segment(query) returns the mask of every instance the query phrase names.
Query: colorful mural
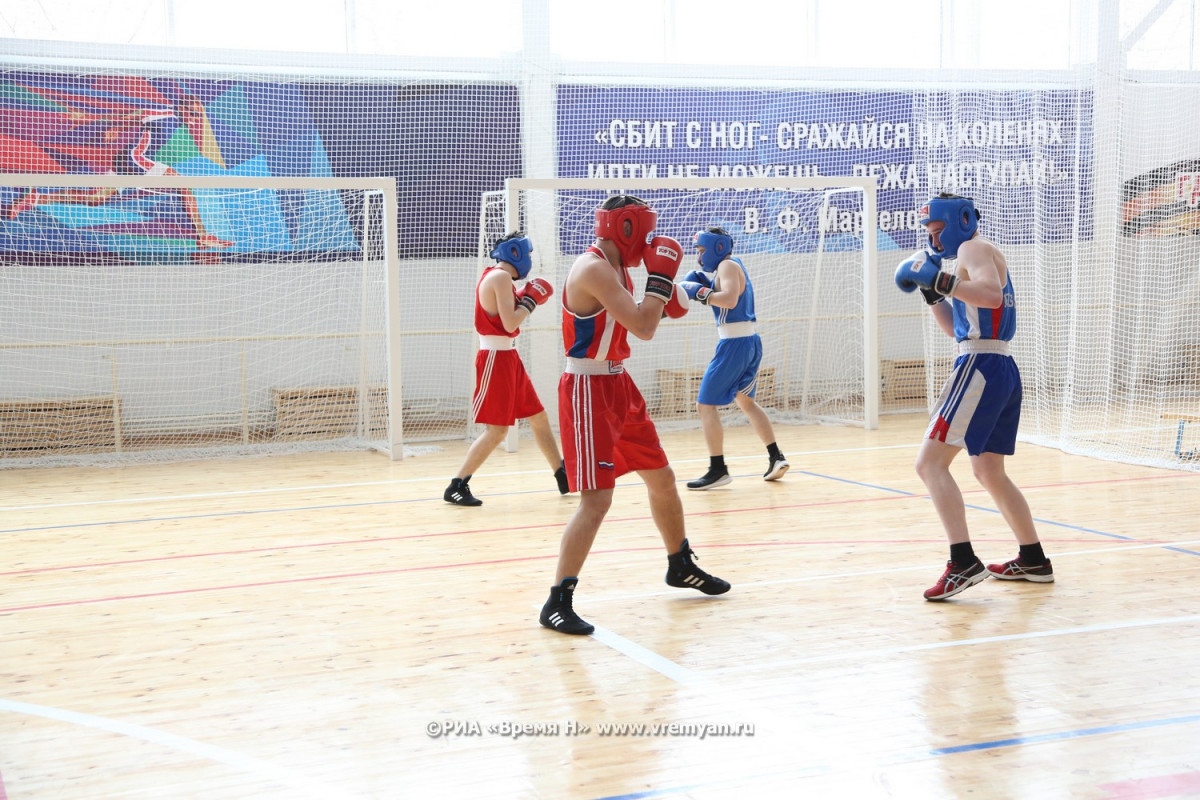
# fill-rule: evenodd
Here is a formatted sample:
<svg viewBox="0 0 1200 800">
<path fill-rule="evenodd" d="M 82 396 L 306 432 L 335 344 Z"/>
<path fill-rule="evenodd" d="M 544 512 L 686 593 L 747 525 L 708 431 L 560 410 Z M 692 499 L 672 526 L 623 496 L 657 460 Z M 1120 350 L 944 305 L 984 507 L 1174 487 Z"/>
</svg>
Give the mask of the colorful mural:
<svg viewBox="0 0 1200 800">
<path fill-rule="evenodd" d="M 10 73 L 0 84 L 0 170 L 11 173 L 34 172 L 103 175 L 333 176 L 320 139 L 297 92 L 284 86 L 273 87 L 270 104 L 254 105 L 241 83 L 132 77 L 94 77 Z M 359 245 L 348 215 L 335 191 L 201 190 L 119 190 L 111 188 L 49 188 L 5 186 L 0 192 L 0 251 L 20 253 L 90 254 L 105 253 L 120 259 L 206 252 L 227 260 L 252 252 L 259 260 L 266 253 L 309 257 L 356 251 Z"/>
</svg>

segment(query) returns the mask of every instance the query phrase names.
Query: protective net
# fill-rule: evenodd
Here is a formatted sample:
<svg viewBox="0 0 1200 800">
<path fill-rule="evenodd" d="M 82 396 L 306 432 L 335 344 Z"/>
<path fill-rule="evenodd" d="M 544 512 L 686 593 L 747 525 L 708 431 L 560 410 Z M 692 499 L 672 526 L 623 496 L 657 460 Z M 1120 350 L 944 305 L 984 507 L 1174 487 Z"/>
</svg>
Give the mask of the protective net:
<svg viewBox="0 0 1200 800">
<path fill-rule="evenodd" d="M 775 420 L 795 422 L 826 421 L 875 426 L 878 413 L 878 391 L 868 391 L 878 380 L 875 303 L 879 294 L 878 275 L 863 246 L 864 187 L 837 185 L 837 181 L 793 181 L 789 187 L 752 186 L 753 182 L 666 181 L 626 181 L 622 188 L 649 203 L 659 215 L 656 235 L 674 236 L 683 246 L 685 258 L 678 277 L 699 266 L 692 238 L 697 231 L 716 225 L 734 238 L 733 255 L 743 262 L 753 289 L 758 332 L 766 343 L 758 377 L 757 400 Z M 580 181 L 513 181 L 511 191 L 484 195 L 480 256 L 507 230 L 524 229 L 535 244 L 531 275 L 542 275 L 560 289 L 573 262 L 595 239 L 595 209 L 619 185 L 593 179 Z M 695 408 L 698 386 L 718 340 L 713 310 L 693 302 L 686 317 L 664 320 L 650 342 L 630 338 L 633 353 L 626 365 L 659 425 L 698 426 Z M 561 291 L 523 327 L 519 347 L 544 404 L 552 405 L 565 358 L 561 330 Z M 647 271 L 634 268 L 635 298 L 640 299 Z"/>
<path fill-rule="evenodd" d="M 384 182 L 285 181 L 252 178 L 232 187 L 222 178 L 141 177 L 73 178 L 7 175 L 0 178 L 7 227 L 0 249 L 0 316 L 5 319 L 0 345 L 0 465 L 158 459 L 302 449 L 389 448 L 386 221 Z"/>
<path fill-rule="evenodd" d="M 891 271 L 920 241 L 913 211 L 942 189 L 974 197 L 983 214 L 982 231 L 1004 249 L 1016 289 L 1018 326 L 1013 348 L 1026 382 L 1021 438 L 1101 458 L 1200 470 L 1200 282 L 1196 282 L 1200 145 L 1193 118 L 1200 101 L 1200 4 L 1141 0 L 872 3 L 869 26 L 859 4 L 806 0 L 772 8 L 772 24 L 709 0 L 652 2 L 639 7 L 637 22 L 564 0 L 504 1 L 463 10 L 459 4 L 325 4 L 323 13 L 283 20 L 245 5 L 219 12 L 200 2 L 108 4 L 43 3 L 0 20 L 0 172 L 91 175 L 173 169 L 185 175 L 339 178 L 390 176 L 397 187 L 396 251 L 404 301 L 397 311 L 393 386 L 404 385 L 403 426 L 422 441 L 466 436 L 475 344 L 470 315 L 481 239 L 497 233 L 480 224 L 480 195 L 501 190 L 506 179 L 598 180 L 620 190 L 627 181 L 873 177 L 877 182 L 878 310 L 880 410 L 927 409 L 947 369 L 954 343 L 929 331 L 921 301 L 888 285 Z M 761 208 L 767 230 L 777 230 L 779 202 L 735 200 L 662 213 L 682 241 L 705 223 L 729 221 L 757 284 L 767 365 L 775 368 L 777 413 L 856 420 L 848 387 L 860 380 L 835 363 L 821 325 L 835 331 L 857 302 L 849 295 L 825 296 L 844 251 L 799 244 L 803 224 L 768 248 L 771 235 L 749 231 L 743 208 Z M 645 392 L 658 392 L 660 370 L 699 368 L 715 336 L 695 308 L 630 361 Z M 0 236 L 15 253 L 32 247 L 51 212 L 81 220 L 109 204 L 22 202 L 13 188 L 6 196 Z M 550 278 L 559 281 L 578 241 L 559 229 L 565 214 L 524 201 L 519 224 L 528 226 Z M 185 203 L 173 198 L 157 235 L 205 252 Z M 279 201 L 291 237 L 330 235 L 286 196 Z M 203 222 L 217 239 L 236 241 L 237 214 L 224 217 L 198 193 Z M 6 298 L 3 341 L 26 343 L 24 300 Z M 547 343 L 533 364 L 544 401 L 551 391 L 559 348 Z M 522 348 L 556 340 L 554 311 L 537 312 Z M 846 215 L 825 237 L 855 238 L 855 205 L 839 194 L 828 201 Z M 860 340 L 836 338 L 836 351 L 857 360 Z M 815 203 L 797 198 L 792 209 L 811 220 Z M 667 344 L 686 364 L 657 363 Z M 721 46 L 712 46 L 713 19 L 719 19 Z"/>
</svg>

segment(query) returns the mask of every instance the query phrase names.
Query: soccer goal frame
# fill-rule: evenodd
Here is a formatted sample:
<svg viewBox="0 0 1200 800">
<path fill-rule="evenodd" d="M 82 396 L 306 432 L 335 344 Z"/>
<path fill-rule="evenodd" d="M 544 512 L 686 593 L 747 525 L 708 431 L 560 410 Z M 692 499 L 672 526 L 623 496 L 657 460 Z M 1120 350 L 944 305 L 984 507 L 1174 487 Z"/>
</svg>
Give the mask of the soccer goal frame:
<svg viewBox="0 0 1200 800">
<path fill-rule="evenodd" d="M 522 193 L 533 191 L 555 191 L 624 192 L 722 190 L 767 190 L 823 192 L 826 206 L 831 195 L 840 191 L 862 192 L 862 256 L 860 264 L 863 371 L 861 391 L 864 416 L 859 424 L 870 430 L 878 428 L 881 399 L 881 371 L 878 316 L 878 295 L 877 178 L 862 176 L 815 176 L 790 178 L 662 178 L 616 179 L 594 178 L 560 179 L 508 178 L 500 192 L 485 193 L 482 204 L 486 207 L 488 194 L 503 196 L 504 222 L 507 230 L 525 229 L 535 243 L 535 266 L 539 247 L 555 254 L 559 249 L 558 225 L 554 218 L 538 218 L 522 206 Z M 557 397 L 555 390 L 558 374 L 547 374 L 551 360 L 534 358 L 527 366 L 551 419 L 556 420 Z M 486 267 L 487 240 L 483 228 L 484 211 L 481 207 L 480 268 Z M 514 427 L 506 441 L 506 449 L 516 449 L 516 431 Z M 851 420 L 833 419 L 828 421 L 857 424 Z"/>
<path fill-rule="evenodd" d="M 337 192 L 361 192 L 363 216 L 361 282 L 359 302 L 365 303 L 368 297 L 367 268 L 370 261 L 377 276 L 381 260 L 385 275 L 386 295 L 384 302 L 385 324 L 386 398 L 379 398 L 378 384 L 368 388 L 362 369 L 358 373 L 358 385 L 349 387 L 350 398 L 344 406 L 356 405 L 358 440 L 371 427 L 370 448 L 380 450 L 397 460 L 404 457 L 403 399 L 401 390 L 400 275 L 396 238 L 398 233 L 397 192 L 395 178 L 329 178 L 250 176 L 151 175 L 6 173 L 0 176 L 0 186 L 16 189 L 110 189 L 184 193 L 183 190 L 231 190 Z M 218 457 L 231 451 L 227 445 L 157 453 L 151 447 L 143 459 L 139 453 L 127 460 L 152 460 Z M 120 463 L 124 461 L 121 443 L 121 400 L 116 391 L 115 371 L 112 405 L 102 413 L 112 415 L 111 425 L 117 431 L 115 448 L 109 448 Z M 24 341 L 19 330 L 0 338 L 0 350 L 61 347 L 64 343 Z M 22 466 L 28 461 L 54 463 L 54 459 L 5 458 L 0 466 Z M 93 457 L 67 458 L 64 463 L 102 463 L 107 460 L 103 454 Z M 197 264 L 221 263 L 222 251 L 213 250 L 195 255 L 210 257 L 212 261 L 197 260 Z M 367 215 L 373 220 L 382 218 L 380 226 L 371 229 L 368 248 Z M 341 339 L 367 338 L 365 329 L 360 333 L 342 332 Z M 382 200 L 382 213 L 367 209 L 374 197 Z M 296 450 L 345 448 L 299 445 Z M 355 438 L 355 421 L 348 422 L 349 438 Z M 234 448 L 248 440 L 244 433 L 240 443 L 235 435 L 231 443 Z M 386 426 L 379 425 L 378 415 L 386 409 Z M 242 255 L 243 263 L 252 263 L 253 253 Z M 39 401 L 24 403 L 36 413 Z M 99 346 L 108 342 L 81 342 L 86 346 Z M 381 427 L 387 428 L 384 438 L 377 435 Z M 124 346 L 141 344 L 136 342 L 115 342 Z M 257 448 L 241 448 L 251 453 L 260 452 Z M 12 403 L 11 393 L 0 399 Z"/>
</svg>

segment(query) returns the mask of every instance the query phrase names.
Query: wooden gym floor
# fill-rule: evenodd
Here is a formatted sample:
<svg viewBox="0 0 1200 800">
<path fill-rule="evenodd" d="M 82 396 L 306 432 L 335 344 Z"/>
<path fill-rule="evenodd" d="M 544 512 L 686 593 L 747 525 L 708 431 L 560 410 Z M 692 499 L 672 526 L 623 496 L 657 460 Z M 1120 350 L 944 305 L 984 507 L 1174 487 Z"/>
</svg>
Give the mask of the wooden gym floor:
<svg viewBox="0 0 1200 800">
<path fill-rule="evenodd" d="M 722 490 L 687 492 L 681 482 L 702 474 L 708 462 L 700 432 L 665 434 L 701 566 L 735 584 L 728 596 L 708 598 L 663 584 L 666 561 L 639 482 L 627 476 L 582 576 L 575 607 L 598 628 L 593 637 L 567 637 L 539 627 L 535 617 L 552 581 L 559 534 L 578 500 L 559 496 L 536 447 L 494 454 L 471 484 L 485 506 L 458 509 L 440 499 L 467 443 L 394 463 L 377 454 L 330 454 L 100 469 L 0 470 L 0 799 L 263 798 L 1157 798 L 1200 795 L 1200 473 L 1116 465 L 1021 444 L 1009 470 L 1028 497 L 1059 580 L 1048 586 L 990 580 L 943 604 L 921 599 L 945 566 L 945 540 L 912 467 L 924 418 L 886 417 L 879 431 L 813 426 L 777 430 L 793 469 L 778 484 L 761 481 L 766 455 L 748 427 L 727 430 L 726 453 L 736 480 Z M 957 465 L 977 549 L 987 562 L 1015 556 L 1016 544 L 962 457 Z"/>
</svg>

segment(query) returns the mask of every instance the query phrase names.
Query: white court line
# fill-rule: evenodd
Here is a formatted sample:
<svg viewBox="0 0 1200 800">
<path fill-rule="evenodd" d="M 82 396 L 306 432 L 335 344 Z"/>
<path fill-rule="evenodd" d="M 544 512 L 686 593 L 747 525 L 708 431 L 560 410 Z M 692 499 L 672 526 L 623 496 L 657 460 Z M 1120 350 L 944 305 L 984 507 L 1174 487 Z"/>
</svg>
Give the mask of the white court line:
<svg viewBox="0 0 1200 800">
<path fill-rule="evenodd" d="M 862 661 L 871 661 L 891 656 L 917 652 L 1010 641 L 1017 641 L 1139 628 L 1200 623 L 1200 614 L 1176 617 L 1145 619 L 1013 634 L 900 646 L 873 650 L 849 649 L 843 652 L 818 656 L 770 661 L 758 661 L 751 665 L 734 666 L 714 669 L 706 673 L 710 675 L 727 675 L 788 666 L 796 666 L 829 663 L 851 659 Z"/>
<path fill-rule="evenodd" d="M 863 651 L 858 650 L 842 655 L 823 656 L 804 659 L 787 659 L 774 662 L 759 662 L 749 667 L 732 667 L 713 670 L 701 675 L 597 625 L 593 638 L 647 667 L 681 684 L 693 685 L 710 680 L 708 676 L 755 670 L 768 666 L 782 666 L 830 662 L 864 656 Z M 1200 615 L 1129 621 L 982 638 L 906 646 L 875 651 L 867 655 L 877 656 L 976 644 L 1098 632 L 1117 629 L 1200 622 Z M 877 570 L 811 575 L 794 578 L 736 584 L 735 589 L 741 589 L 917 571 L 929 569 L 927 565 Z M 1123 553 L 1132 550 L 1160 549 L 1200 544 L 1200 539 L 1166 544 L 1145 544 L 1099 548 L 1053 554 L 1055 559 L 1098 554 Z M 611 595 L 587 598 L 588 604 L 615 602 L 680 595 L 677 589 L 648 593 Z"/>
<path fill-rule="evenodd" d="M 354 797 L 343 790 L 321 785 L 307 777 L 255 758 L 194 740 L 150 728 L 87 714 L 0 698 L 0 711 L 8 711 L 86 727 L 127 736 L 191 754 L 236 768 L 264 780 L 287 787 L 312 800 L 324 800 Z"/>
<path fill-rule="evenodd" d="M 616 651 L 680 684 L 693 685 L 704 683 L 706 679 L 697 673 L 681 666 L 670 660 L 652 651 L 599 626 L 595 626 L 592 638 L 608 646 Z"/>
<path fill-rule="evenodd" d="M 887 656 L 973 645 L 1092 633 L 1137 628 L 1200 623 L 1200 614 L 1176 617 L 1154 618 L 1004 635 L 910 645 L 866 651 L 858 649 L 815 657 L 759 661 L 754 664 L 713 669 L 701 674 L 688 669 L 646 648 L 598 626 L 591 637 L 636 662 L 682 685 L 697 685 L 710 682 L 714 676 L 751 672 L 782 667 L 836 662 L 849 659 L 872 660 Z"/>
<path fill-rule="evenodd" d="M 394 480 L 308 486 L 280 487 L 219 492 L 138 497 L 59 503 L 53 503 L 19 506 L 0 506 L 0 512 L 127 504 L 134 504 L 154 502 L 220 498 L 322 490 L 394 485 L 424 482 L 430 479 L 398 479 Z"/>
<path fill-rule="evenodd" d="M 15 506 L 0 506 L 0 512 L 4 512 L 145 503 L 156 502 L 224 498 L 383 486 L 396 486 L 449 480 L 441 476 L 315 485 L 236 490 L 219 492 L 151 496 Z M 913 449 L 919 445 L 894 445 L 890 446 L 853 448 L 798 452 L 792 456 L 793 460 L 812 455 L 858 452 L 869 452 L 893 449 Z M 542 475 L 546 470 L 529 470 L 480 473 L 475 476 L 490 479 L 537 475 Z M 728 456 L 725 461 L 751 461 L 761 460 L 762 456 Z M 709 463 L 707 458 L 673 460 L 671 464 Z"/>
<path fill-rule="evenodd" d="M 932 567 L 927 563 L 922 565 L 860 571 L 816 574 L 762 581 L 740 582 L 734 588 L 752 588 L 803 583 L 828 580 L 839 580 L 867 576 L 885 575 L 919 571 L 929 571 Z M 1126 545 L 1065 552 L 1056 552 L 1051 555 L 1055 560 L 1087 555 L 1122 553 L 1136 550 L 1167 549 L 1200 545 L 1200 539 L 1175 542 Z M 671 596 L 679 597 L 678 589 L 665 589 L 660 591 L 631 594 L 618 594 L 595 597 L 587 596 L 587 604 L 614 602 Z"/>
</svg>

